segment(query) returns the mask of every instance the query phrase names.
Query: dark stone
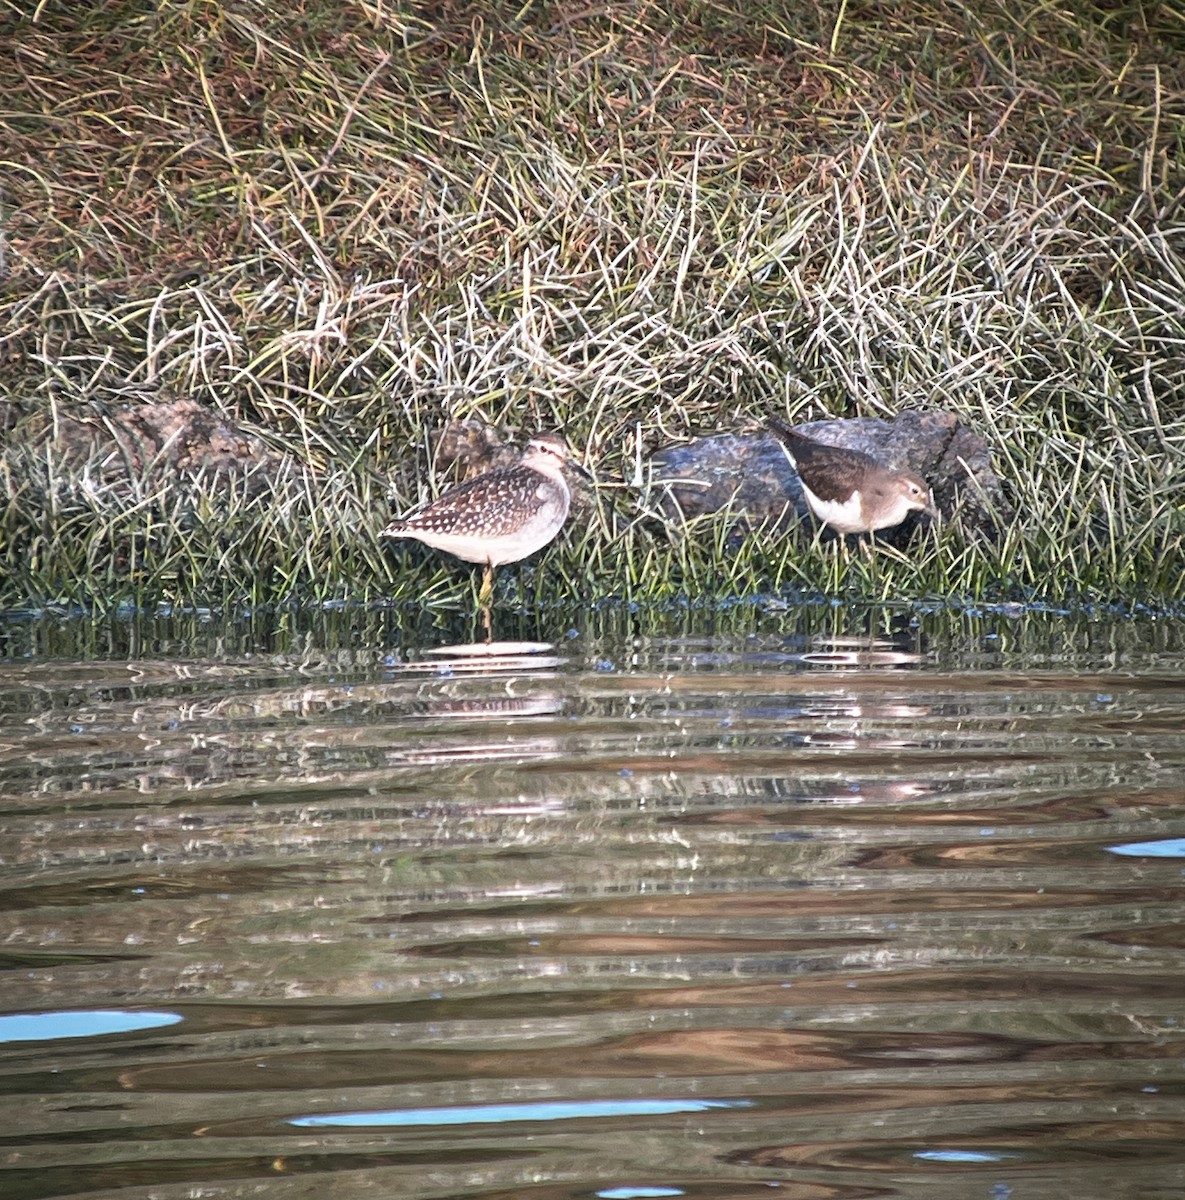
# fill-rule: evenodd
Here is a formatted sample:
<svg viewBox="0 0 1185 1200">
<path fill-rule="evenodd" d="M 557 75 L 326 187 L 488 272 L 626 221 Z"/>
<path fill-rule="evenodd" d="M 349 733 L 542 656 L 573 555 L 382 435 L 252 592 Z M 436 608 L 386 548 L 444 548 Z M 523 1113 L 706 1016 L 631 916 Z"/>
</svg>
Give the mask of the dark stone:
<svg viewBox="0 0 1185 1200">
<path fill-rule="evenodd" d="M 658 509 L 672 522 L 682 523 L 706 514 L 722 513 L 733 520 L 733 539 L 760 525 L 778 534 L 805 522 L 813 531 L 814 525 L 795 472 L 776 437 L 768 433 L 710 436 L 685 445 L 662 448 L 652 457 L 652 484 Z M 905 411 L 891 422 L 875 418 L 836 419 L 806 423 L 796 428 L 819 441 L 861 451 L 887 467 L 912 469 L 930 484 L 935 505 L 945 521 L 958 518 L 962 530 L 995 539 L 999 523 L 1011 514 L 991 464 L 989 446 L 950 413 Z M 913 515 L 898 528 L 879 532 L 878 538 L 899 546 L 907 542 L 919 522 Z"/>
<path fill-rule="evenodd" d="M 777 531 L 785 530 L 811 517 L 796 473 L 790 465 L 779 441 L 770 434 L 729 434 L 699 439 L 687 444 L 660 449 L 652 458 L 652 482 L 659 511 L 672 522 L 682 524 L 704 515 L 722 513 L 735 520 L 738 530 L 747 530 L 760 525 L 772 525 Z"/>
</svg>

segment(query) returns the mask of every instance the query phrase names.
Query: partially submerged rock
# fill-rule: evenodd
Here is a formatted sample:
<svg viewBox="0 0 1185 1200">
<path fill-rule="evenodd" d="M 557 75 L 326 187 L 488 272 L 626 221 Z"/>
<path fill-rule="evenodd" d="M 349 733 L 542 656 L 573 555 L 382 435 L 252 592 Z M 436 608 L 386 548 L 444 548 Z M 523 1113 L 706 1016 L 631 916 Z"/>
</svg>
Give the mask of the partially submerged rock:
<svg viewBox="0 0 1185 1200">
<path fill-rule="evenodd" d="M 814 525 L 798 477 L 777 438 L 767 432 L 710 437 L 660 450 L 653 457 L 651 482 L 659 510 L 671 521 L 681 523 L 716 512 L 733 522 L 733 533 L 738 536 L 759 525 L 781 533 L 805 521 L 811 529 Z M 911 469 L 930 483 L 935 505 L 945 521 L 957 516 L 964 530 L 995 538 L 999 522 L 1010 514 L 998 478 L 992 467 L 988 445 L 950 413 L 905 411 L 890 422 L 871 417 L 808 422 L 796 428 L 818 441 L 861 451 L 887 467 Z M 894 544 L 905 544 L 917 524 L 915 516 L 896 529 L 883 531 L 877 536 Z"/>
</svg>

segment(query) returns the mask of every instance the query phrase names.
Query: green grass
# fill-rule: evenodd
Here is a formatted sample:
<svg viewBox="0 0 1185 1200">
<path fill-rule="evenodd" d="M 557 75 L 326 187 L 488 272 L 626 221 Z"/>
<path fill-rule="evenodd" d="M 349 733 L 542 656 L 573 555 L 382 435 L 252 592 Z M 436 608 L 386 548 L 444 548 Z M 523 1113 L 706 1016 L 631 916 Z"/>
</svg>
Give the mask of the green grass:
<svg viewBox="0 0 1185 1200">
<path fill-rule="evenodd" d="M 5 140 L 0 178 L 0 402 L 6 436 L 0 516 L 0 602 L 157 600 L 256 605 L 284 598 L 373 597 L 443 608 L 471 602 L 473 577 L 449 561 L 375 541 L 390 512 L 433 490 L 427 431 L 447 419 L 482 418 L 512 432 L 564 425 L 620 517 L 617 533 L 596 521 L 569 530 L 537 567 L 504 579 L 506 603 L 743 594 L 785 587 L 863 597 L 1185 597 L 1185 144 L 1185 18 L 1172 4 L 1024 9 L 1006 3 L 813 6 L 683 1 L 656 6 L 437 6 L 431 20 L 377 0 L 24 6 L 0 1 Z M 906 407 L 947 407 L 989 440 L 1018 517 L 993 546 L 946 528 L 905 555 L 837 556 L 829 544 L 757 537 L 731 550 L 724 520 L 672 531 L 654 518 L 643 463 L 657 446 L 710 431 L 755 427 L 764 415 L 888 415 Z M 273 492 L 152 471 L 132 488 L 37 444 L 55 418 L 178 393 L 225 413 L 294 461 Z"/>
</svg>

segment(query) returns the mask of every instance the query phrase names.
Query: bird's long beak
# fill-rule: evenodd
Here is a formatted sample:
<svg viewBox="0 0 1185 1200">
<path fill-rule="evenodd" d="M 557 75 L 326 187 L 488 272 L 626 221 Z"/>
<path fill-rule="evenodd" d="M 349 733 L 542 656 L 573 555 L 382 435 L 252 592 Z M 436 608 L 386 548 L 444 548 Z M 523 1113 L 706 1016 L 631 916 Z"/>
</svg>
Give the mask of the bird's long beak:
<svg viewBox="0 0 1185 1200">
<path fill-rule="evenodd" d="M 580 459 L 576 457 L 573 453 L 569 452 L 564 461 L 564 466 L 571 469 L 590 484 L 595 483 L 594 477 L 589 470 Z"/>
</svg>

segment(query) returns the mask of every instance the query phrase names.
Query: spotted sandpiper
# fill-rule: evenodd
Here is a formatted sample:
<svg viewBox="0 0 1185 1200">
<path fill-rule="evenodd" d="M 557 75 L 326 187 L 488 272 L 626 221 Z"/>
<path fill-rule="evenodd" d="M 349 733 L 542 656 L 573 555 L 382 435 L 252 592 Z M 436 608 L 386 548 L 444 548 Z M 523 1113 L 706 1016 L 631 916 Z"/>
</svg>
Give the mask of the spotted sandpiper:
<svg viewBox="0 0 1185 1200">
<path fill-rule="evenodd" d="M 551 542 L 561 529 L 569 513 L 570 491 L 561 469 L 571 453 L 564 438 L 556 433 L 540 433 L 531 439 L 520 461 L 513 466 L 495 469 L 460 484 L 391 523 L 379 536 L 415 539 L 467 562 L 483 564 L 485 569 L 479 599 L 484 604 L 492 594 L 494 573 L 497 566 L 522 560 Z"/>
<path fill-rule="evenodd" d="M 819 442 L 800 433 L 780 419 L 772 418 L 766 424 L 779 440 L 799 477 L 808 506 L 816 518 L 842 534 L 866 533 L 899 525 L 912 510 L 934 513 L 929 485 L 912 471 L 887 468 L 865 453 Z"/>
</svg>

